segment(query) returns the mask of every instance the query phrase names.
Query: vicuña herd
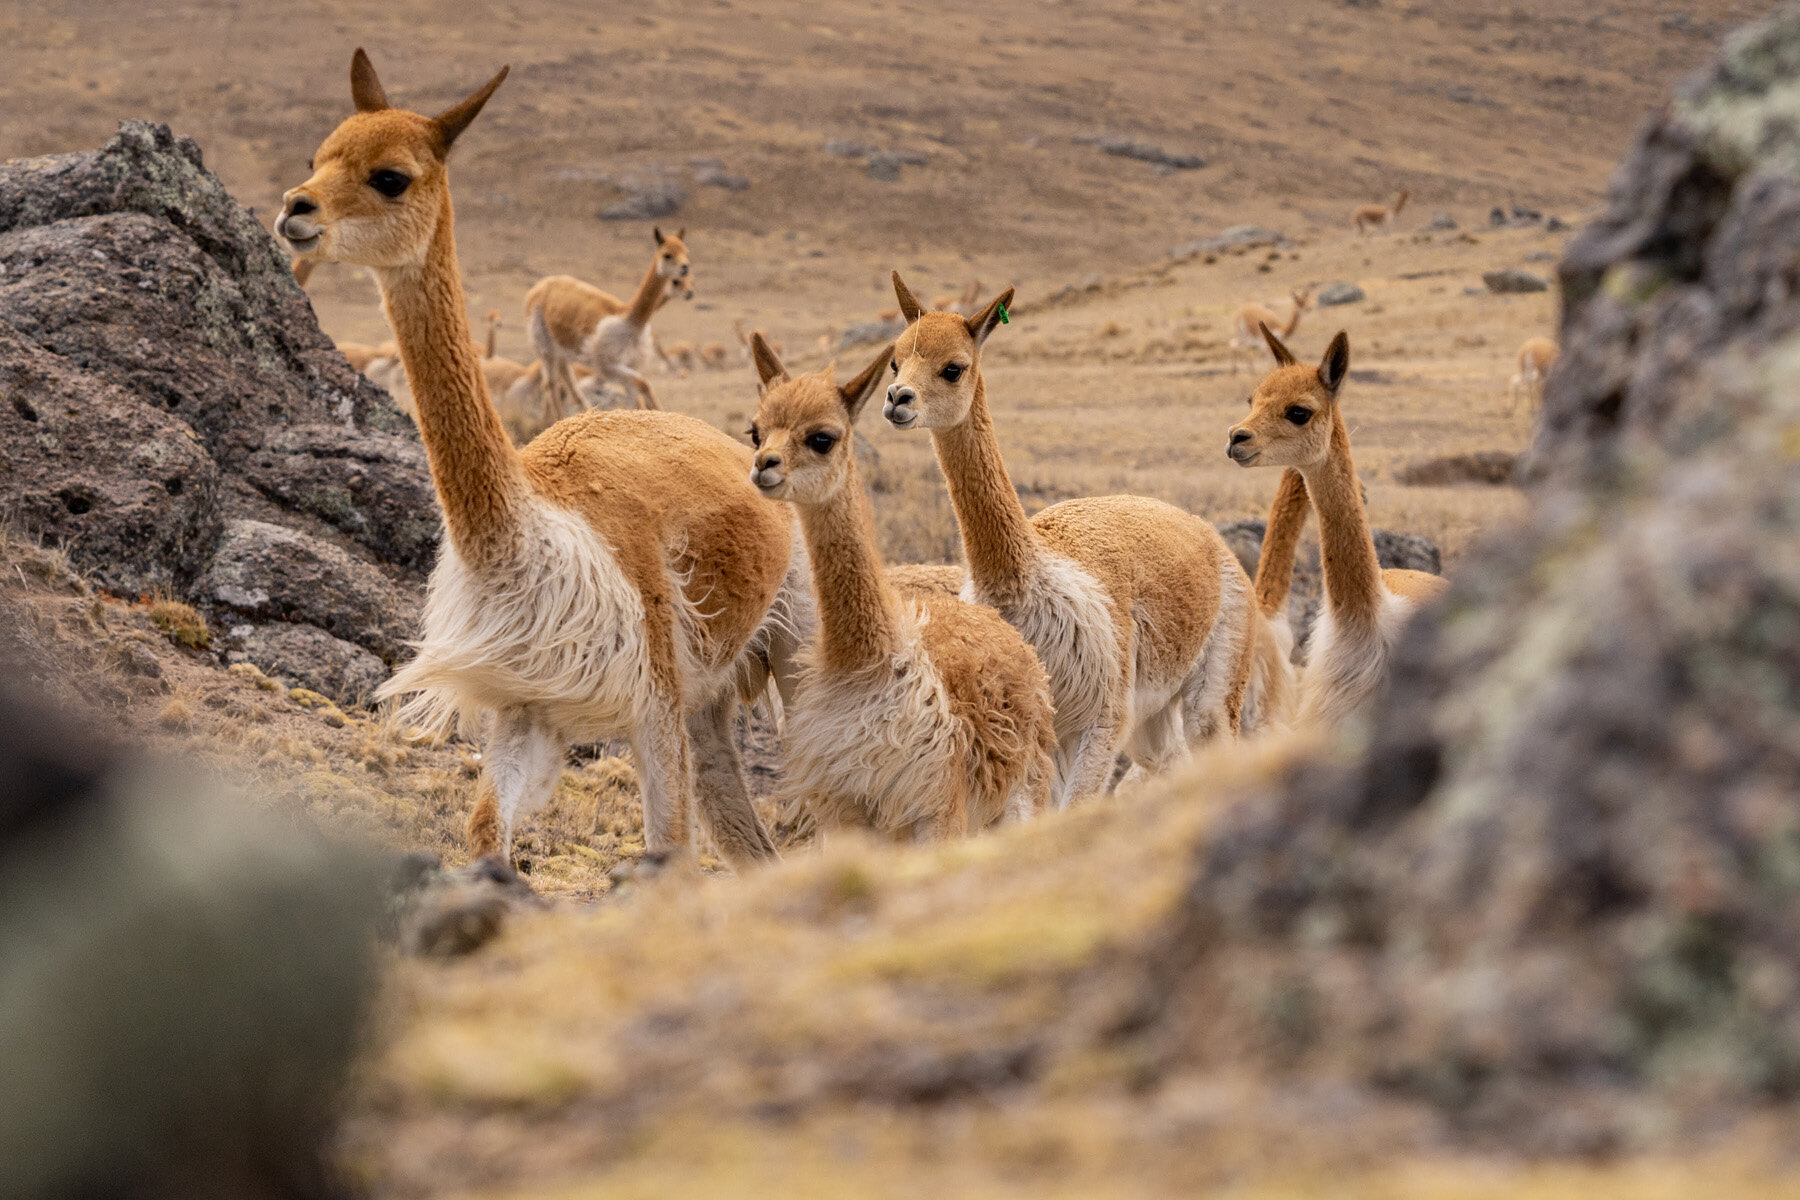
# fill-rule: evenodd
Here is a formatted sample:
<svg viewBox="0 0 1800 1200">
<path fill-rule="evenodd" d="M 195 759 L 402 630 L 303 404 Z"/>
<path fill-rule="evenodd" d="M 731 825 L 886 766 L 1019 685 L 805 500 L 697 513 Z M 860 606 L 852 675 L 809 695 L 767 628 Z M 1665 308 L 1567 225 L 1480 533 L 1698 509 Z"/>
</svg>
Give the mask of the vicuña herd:
<svg viewBox="0 0 1800 1200">
<path fill-rule="evenodd" d="M 1283 467 L 1254 582 L 1210 523 L 1161 501 L 1126 494 L 1066 500 L 1029 517 L 1009 476 L 989 405 L 982 350 L 1010 316 L 1011 288 L 979 304 L 980 285 L 923 306 L 896 272 L 892 280 L 904 331 L 845 383 L 826 370 L 793 376 L 760 332 L 744 339 L 761 385 L 748 447 L 700 420 L 659 409 L 643 368 L 658 357 L 649 318 L 693 283 L 685 231 L 655 231 L 652 260 L 628 302 L 566 275 L 540 281 L 525 302 L 535 364 L 498 358 L 492 312 L 484 344 L 472 340 L 456 256 L 447 156 L 507 73 L 434 118 L 393 107 L 361 49 L 350 71 L 355 111 L 317 149 L 310 178 L 287 193 L 277 226 L 302 280 L 319 260 L 361 264 L 376 278 L 395 343 L 355 350 L 363 370 L 386 364 L 417 420 L 445 521 L 416 654 L 379 693 L 404 700 L 403 720 L 483 738 L 485 754 L 467 841 L 473 854 L 508 854 L 518 822 L 548 801 L 571 744 L 623 737 L 638 761 L 648 862 L 692 865 L 696 814 L 722 855 L 739 868 L 777 855 L 752 803 L 731 733 L 739 707 L 765 699 L 781 716 L 786 800 L 824 829 L 857 824 L 903 839 L 934 840 L 1028 819 L 1110 790 L 1122 758 L 1133 776 L 1166 771 L 1200 746 L 1296 725 L 1332 728 L 1363 713 L 1382 689 L 1399 629 L 1446 586 L 1438 576 L 1380 569 L 1355 472 L 1342 403 L 1351 347 L 1340 331 L 1316 367 L 1297 362 L 1285 345 L 1308 301 L 1297 291 L 1286 319 L 1254 306 L 1238 315 L 1238 342 L 1260 337 L 1277 360 L 1227 444 L 1239 465 Z M 882 564 L 852 431 L 875 399 L 892 428 L 928 431 L 960 528 L 967 567 Z M 1287 603 L 1297 541 L 1309 510 L 1319 515 L 1325 597 L 1303 671 L 1294 667 Z M 637 408 L 591 408 L 592 388 L 626 386 Z M 1535 389 L 1553 351 L 1528 345 L 1521 386 Z M 1390 208 L 1358 210 L 1357 227 L 1387 225 L 1407 196 Z M 674 349 L 685 370 L 714 347 Z"/>
</svg>

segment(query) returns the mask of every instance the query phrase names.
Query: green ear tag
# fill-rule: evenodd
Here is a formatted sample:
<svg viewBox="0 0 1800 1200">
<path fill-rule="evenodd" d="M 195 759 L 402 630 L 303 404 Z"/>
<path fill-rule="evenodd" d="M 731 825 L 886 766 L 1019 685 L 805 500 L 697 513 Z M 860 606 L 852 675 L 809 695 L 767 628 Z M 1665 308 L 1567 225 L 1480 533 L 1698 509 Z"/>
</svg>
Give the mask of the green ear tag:
<svg viewBox="0 0 1800 1200">
<path fill-rule="evenodd" d="M 1003 303 L 998 307 L 998 312 L 1000 323 L 1005 324 L 1010 324 L 1008 313 L 1005 304 Z"/>
</svg>

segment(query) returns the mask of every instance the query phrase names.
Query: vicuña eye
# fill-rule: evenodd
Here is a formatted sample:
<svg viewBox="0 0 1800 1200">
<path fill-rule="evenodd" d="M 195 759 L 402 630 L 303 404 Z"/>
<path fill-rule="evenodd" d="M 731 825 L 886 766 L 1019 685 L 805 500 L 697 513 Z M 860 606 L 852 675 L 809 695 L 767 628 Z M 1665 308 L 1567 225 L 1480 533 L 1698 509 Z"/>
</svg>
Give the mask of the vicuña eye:
<svg viewBox="0 0 1800 1200">
<path fill-rule="evenodd" d="M 954 383 L 959 380 L 965 368 L 961 364 L 952 363 L 945 366 L 940 372 L 940 376 L 948 382 Z"/>
<path fill-rule="evenodd" d="M 751 426 L 746 432 L 751 441 L 754 446 L 759 448 L 761 443 L 760 435 L 758 430 L 755 426 Z"/>
<path fill-rule="evenodd" d="M 1290 406 L 1284 414 L 1286 420 L 1298 426 L 1303 426 L 1313 417 L 1313 410 L 1300 406 Z"/>
<path fill-rule="evenodd" d="M 897 376 L 899 371 L 899 364 L 897 359 L 895 359 L 890 362 L 890 366 L 893 374 Z"/>
<path fill-rule="evenodd" d="M 829 433 L 823 432 L 817 432 L 808 436 L 804 441 L 808 448 L 821 455 L 829 453 L 838 441 L 837 437 Z"/>
<path fill-rule="evenodd" d="M 396 198 L 406 191 L 412 181 L 410 177 L 399 171 L 383 168 L 372 173 L 367 182 L 373 188 L 388 198 Z"/>
</svg>

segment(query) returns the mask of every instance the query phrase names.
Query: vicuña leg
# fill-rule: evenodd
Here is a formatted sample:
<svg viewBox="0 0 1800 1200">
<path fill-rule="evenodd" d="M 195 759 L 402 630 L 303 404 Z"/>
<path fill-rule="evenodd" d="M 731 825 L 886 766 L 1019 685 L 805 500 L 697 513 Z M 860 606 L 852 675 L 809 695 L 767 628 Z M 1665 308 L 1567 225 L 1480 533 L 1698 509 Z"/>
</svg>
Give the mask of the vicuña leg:
<svg viewBox="0 0 1800 1200">
<path fill-rule="evenodd" d="M 691 822 L 693 787 L 692 757 L 686 727 L 671 698 L 659 696 L 653 700 L 651 714 L 630 740 L 638 769 L 644 809 L 646 853 L 650 859 L 662 860 L 691 855 Z"/>
<path fill-rule="evenodd" d="M 564 745 L 560 739 L 533 721 L 523 709 L 508 709 L 495 714 L 493 730 L 485 748 L 483 772 L 478 785 L 476 806 L 469 820 L 467 835 L 471 855 L 478 857 L 492 854 L 509 855 L 511 835 L 519 816 L 537 811 L 548 801 L 562 769 Z"/>
<path fill-rule="evenodd" d="M 691 715 L 688 724 L 696 777 L 695 789 L 700 813 L 718 850 L 734 867 L 741 868 L 779 857 L 773 840 L 755 812 L 732 735 L 731 723 L 738 706 L 736 697 L 728 693 L 715 702 Z"/>
</svg>

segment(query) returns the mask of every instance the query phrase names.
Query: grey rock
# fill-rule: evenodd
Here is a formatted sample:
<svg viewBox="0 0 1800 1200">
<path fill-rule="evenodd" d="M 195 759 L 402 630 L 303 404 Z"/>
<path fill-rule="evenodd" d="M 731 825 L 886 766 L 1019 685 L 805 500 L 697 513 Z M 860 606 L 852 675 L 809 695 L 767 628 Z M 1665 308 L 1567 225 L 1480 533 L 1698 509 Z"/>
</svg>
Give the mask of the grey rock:
<svg viewBox="0 0 1800 1200">
<path fill-rule="evenodd" d="M 253 618 L 306 622 L 392 661 L 417 625 L 417 595 L 400 589 L 374 567 L 321 540 L 291 528 L 251 519 L 229 522 L 195 590 L 205 601 Z"/>
<path fill-rule="evenodd" d="M 1347 281 L 1338 281 L 1323 285 L 1315 295 L 1315 303 L 1321 307 L 1328 307 L 1362 302 L 1366 297 L 1365 292 L 1357 284 Z"/>
<path fill-rule="evenodd" d="M 603 208 L 599 216 L 604 220 L 650 220 L 674 215 L 687 201 L 686 189 L 673 180 L 661 180 L 644 184 L 623 198 Z"/>
<path fill-rule="evenodd" d="M 902 164 L 898 156 L 881 151 L 869 154 L 867 161 L 867 172 L 870 178 L 885 182 L 897 181 L 900 177 Z"/>
<path fill-rule="evenodd" d="M 1564 232 L 1569 230 L 1573 227 L 1560 218 L 1555 216 L 1550 216 L 1545 224 L 1545 231 L 1551 233 Z"/>
<path fill-rule="evenodd" d="M 878 342 L 891 341 L 906 330 L 906 321 L 896 318 L 888 321 L 877 320 L 856 324 L 846 329 L 840 337 L 837 347 L 841 350 Z"/>
<path fill-rule="evenodd" d="M 430 565 L 442 523 L 423 448 L 415 439 L 336 426 L 303 426 L 275 431 L 243 464 L 242 475 L 261 492 L 290 508 L 316 516 L 364 544 L 388 562 L 410 568 Z"/>
<path fill-rule="evenodd" d="M 695 180 L 698 185 L 717 187 L 734 192 L 747 190 L 750 186 L 750 180 L 744 176 L 728 172 L 721 166 L 710 166 L 696 171 Z"/>
<path fill-rule="evenodd" d="M 1488 291 L 1499 294 L 1515 294 L 1547 291 L 1549 287 L 1548 281 L 1530 272 L 1516 268 L 1506 268 L 1483 273 L 1483 282 Z"/>
<path fill-rule="evenodd" d="M 1102 135 L 1095 143 L 1107 154 L 1142 161 L 1177 170 L 1193 170 L 1206 166 L 1205 160 L 1198 155 L 1172 153 L 1158 146 L 1115 135 Z"/>
<path fill-rule="evenodd" d="M 1179 259 L 1208 254 L 1215 254 L 1269 247 L 1282 247 L 1288 245 L 1288 239 L 1282 233 L 1251 225 L 1240 225 L 1227 228 L 1218 235 L 1181 244 L 1171 250 L 1171 256 Z"/>
<path fill-rule="evenodd" d="M 388 670 L 382 660 L 363 648 L 336 637 L 313 625 L 276 623 L 255 626 L 236 639 L 243 657 L 271 676 L 277 676 L 330 697 L 344 705 L 366 704 L 375 689 L 387 678 Z"/>
<path fill-rule="evenodd" d="M 833 139 L 825 142 L 823 148 L 825 153 L 834 157 L 853 158 L 865 158 L 878 151 L 878 147 L 851 140 Z"/>
<path fill-rule="evenodd" d="M 1455 231 L 1460 227 L 1449 212 L 1434 212 L 1430 219 L 1422 228 L 1425 232 L 1434 232 Z"/>
</svg>

